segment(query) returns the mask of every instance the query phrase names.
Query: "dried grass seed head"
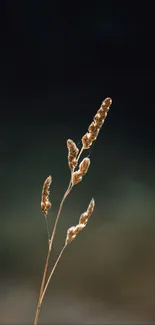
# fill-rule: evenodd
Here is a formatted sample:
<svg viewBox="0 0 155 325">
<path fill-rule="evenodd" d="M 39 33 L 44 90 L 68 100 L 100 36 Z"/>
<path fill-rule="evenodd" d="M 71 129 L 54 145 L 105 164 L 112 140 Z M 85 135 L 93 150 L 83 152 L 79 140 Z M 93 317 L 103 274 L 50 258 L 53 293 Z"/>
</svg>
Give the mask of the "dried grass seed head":
<svg viewBox="0 0 155 325">
<path fill-rule="evenodd" d="M 68 156 L 68 163 L 69 167 L 71 170 L 75 169 L 75 168 L 77 165 L 77 158 L 76 160 L 79 150 L 74 142 L 70 139 L 67 140 Z"/>
<path fill-rule="evenodd" d="M 107 97 L 103 102 L 99 110 L 98 110 L 96 115 L 95 115 L 93 120 L 94 120 L 90 125 L 88 129 L 89 133 L 88 131 L 82 138 L 82 144 L 84 149 L 87 149 L 91 147 L 93 141 L 95 141 L 102 126 L 107 115 L 107 113 L 112 103 L 112 102 L 111 98 Z"/>
<path fill-rule="evenodd" d="M 97 124 L 93 122 L 92 121 L 91 125 L 90 125 L 88 130 L 89 130 L 90 137 L 92 142 L 95 141 L 98 135 L 100 129 L 98 124 Z"/>
<path fill-rule="evenodd" d="M 88 158 L 84 158 L 80 164 L 79 166 L 79 170 L 82 176 L 84 176 L 87 172 L 89 168 L 90 164 L 90 159 Z"/>
<path fill-rule="evenodd" d="M 82 176 L 80 172 L 81 171 L 75 171 L 72 176 L 72 184 L 75 185 L 82 181 Z"/>
<path fill-rule="evenodd" d="M 94 210 L 95 204 L 95 202 L 93 198 L 92 199 L 89 204 L 87 209 L 86 212 L 82 213 L 82 215 L 81 215 L 79 220 L 79 224 L 85 224 L 87 223 L 89 218 L 92 214 Z"/>
<path fill-rule="evenodd" d="M 89 218 L 93 212 L 95 206 L 95 202 L 93 198 L 90 202 L 86 212 L 85 212 L 80 216 L 79 223 L 75 226 L 70 227 L 67 231 L 66 242 L 65 240 L 65 245 L 69 244 L 74 238 L 75 240 L 75 238 L 80 231 L 83 230 L 87 223 Z"/>
<path fill-rule="evenodd" d="M 84 149 L 86 149 L 90 148 L 90 147 L 92 144 L 92 140 L 91 136 L 89 132 L 87 132 L 82 138 L 82 144 Z"/>
<path fill-rule="evenodd" d="M 88 158 L 84 158 L 80 164 L 79 166 L 79 170 L 74 172 L 73 171 L 72 178 L 72 184 L 75 185 L 82 181 L 83 176 L 86 174 L 90 165 L 90 159 Z"/>
<path fill-rule="evenodd" d="M 88 217 L 87 212 L 83 212 L 85 213 L 82 213 L 79 220 L 79 224 L 86 224 L 88 220 Z"/>
<path fill-rule="evenodd" d="M 70 243 L 76 236 L 75 231 L 75 226 L 70 227 L 67 231 L 67 234 L 65 243 L 66 245 Z"/>
<path fill-rule="evenodd" d="M 92 214 L 94 210 L 95 206 L 95 202 L 94 198 L 92 198 L 87 209 L 87 213 L 89 218 Z"/>
<path fill-rule="evenodd" d="M 94 122 L 91 122 L 95 124 L 95 128 L 96 127 L 98 126 L 99 130 L 102 126 L 103 124 L 103 119 L 99 113 L 97 113 L 94 117 Z M 89 128 L 91 129 L 91 124 Z"/>
<path fill-rule="evenodd" d="M 101 107 L 102 105 L 103 109 L 109 110 L 110 107 L 112 103 L 112 99 L 109 97 L 108 97 L 103 101 Z"/>
<path fill-rule="evenodd" d="M 84 224 L 82 225 L 83 224 L 79 224 L 77 225 L 72 227 L 67 230 L 67 234 L 65 243 L 66 245 L 70 243 L 70 242 L 74 240 L 77 235 L 85 226 Z"/>
<path fill-rule="evenodd" d="M 48 176 L 45 181 L 43 185 L 42 191 L 41 202 L 41 208 L 42 212 L 46 217 L 48 213 L 48 212 L 49 208 L 50 210 L 51 204 L 49 200 L 50 190 L 50 186 L 52 181 L 52 177 L 50 176 Z"/>
</svg>

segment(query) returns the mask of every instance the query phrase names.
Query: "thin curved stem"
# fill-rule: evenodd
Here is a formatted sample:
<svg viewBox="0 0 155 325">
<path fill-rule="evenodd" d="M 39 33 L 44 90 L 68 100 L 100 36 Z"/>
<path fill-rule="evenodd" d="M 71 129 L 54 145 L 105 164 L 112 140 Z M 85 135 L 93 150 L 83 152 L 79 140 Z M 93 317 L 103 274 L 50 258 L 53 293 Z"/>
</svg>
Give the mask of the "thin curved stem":
<svg viewBox="0 0 155 325">
<path fill-rule="evenodd" d="M 36 312 L 34 323 L 34 325 L 37 325 L 38 323 L 41 306 L 42 302 L 41 297 L 44 289 L 47 272 L 48 268 L 49 260 L 52 248 L 54 238 L 58 221 L 60 216 L 60 214 L 62 210 L 63 205 L 66 198 L 70 192 L 72 188 L 72 185 L 71 178 L 67 189 L 64 195 L 60 204 L 57 216 L 55 222 L 51 238 L 49 243 L 49 247 L 47 256 L 44 270 L 42 280 L 41 285 L 38 302 Z M 71 177 L 72 179 L 72 174 Z"/>
<path fill-rule="evenodd" d="M 45 216 L 45 220 L 47 233 L 48 239 L 48 246 L 50 242 L 50 236 L 49 229 L 47 216 Z"/>
<path fill-rule="evenodd" d="M 59 261 L 67 245 L 64 245 L 61 251 L 60 252 L 60 253 L 55 263 L 49 276 L 43 291 L 41 298 L 41 304 L 43 300 L 45 294 L 50 281 L 56 268 Z"/>
<path fill-rule="evenodd" d="M 45 284 L 48 267 L 49 261 L 50 256 L 53 244 L 53 242 L 55 235 L 58 222 L 62 209 L 64 203 L 66 198 L 69 194 L 71 190 L 73 187 L 72 181 L 72 177 L 74 170 L 71 171 L 71 176 L 69 184 L 67 189 L 64 195 L 60 204 L 58 212 L 54 225 L 51 237 L 49 241 L 49 247 L 45 265 L 40 291 L 39 296 L 36 313 L 34 323 L 34 325 L 37 325 L 38 323 L 41 306 L 44 296 L 51 278 L 58 263 L 66 246 L 64 246 L 59 255 L 55 265 L 54 266 L 50 275 L 50 279 L 49 277 L 45 286 Z M 77 161 L 79 161 L 79 159 L 84 149 L 83 147 L 82 147 L 77 157 Z M 44 291 L 45 287 L 46 289 L 44 293 Z"/>
<path fill-rule="evenodd" d="M 53 243 L 54 238 L 55 236 L 57 225 L 62 209 L 64 202 L 66 198 L 69 194 L 72 188 L 72 184 L 71 179 L 68 187 L 66 191 L 60 204 L 57 216 L 55 222 L 53 229 L 52 235 L 50 241 L 49 250 L 51 251 Z"/>
<path fill-rule="evenodd" d="M 48 252 L 45 265 L 44 271 L 42 279 L 40 291 L 39 296 L 37 307 L 36 312 L 34 323 L 34 325 L 37 325 L 38 323 L 41 306 L 41 302 L 40 301 L 44 287 L 45 282 L 46 278 L 47 271 L 48 267 L 49 257 L 50 259 L 50 253 L 51 253 L 49 249 Z"/>
</svg>

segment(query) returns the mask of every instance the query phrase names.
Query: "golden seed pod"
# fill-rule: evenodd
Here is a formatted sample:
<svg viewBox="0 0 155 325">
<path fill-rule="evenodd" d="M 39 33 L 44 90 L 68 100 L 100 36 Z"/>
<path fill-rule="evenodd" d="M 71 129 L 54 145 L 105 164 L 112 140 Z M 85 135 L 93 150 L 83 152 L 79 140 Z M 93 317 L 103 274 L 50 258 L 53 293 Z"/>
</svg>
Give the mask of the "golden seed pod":
<svg viewBox="0 0 155 325">
<path fill-rule="evenodd" d="M 97 125 L 100 129 L 103 123 L 103 119 L 102 116 L 98 113 L 94 116 L 94 121 L 96 126 Z M 93 122 L 92 121 L 92 123 L 93 123 Z"/>
<path fill-rule="evenodd" d="M 96 115 L 95 115 L 93 120 L 94 120 L 90 125 L 88 129 L 89 133 L 88 131 L 82 138 L 82 144 L 84 149 L 88 149 L 91 146 L 93 141 L 95 141 L 102 126 L 107 115 L 107 113 L 112 103 L 112 102 L 111 98 L 106 98 L 103 102 L 99 110 L 98 110 Z"/>
<path fill-rule="evenodd" d="M 92 214 L 94 210 L 95 206 L 95 201 L 92 197 L 92 200 L 91 200 L 87 209 L 87 214 L 89 218 Z"/>
<path fill-rule="evenodd" d="M 87 132 L 82 138 L 82 144 L 84 149 L 86 149 L 90 148 L 91 144 L 92 146 L 92 141 L 91 136 L 89 132 Z"/>
<path fill-rule="evenodd" d="M 72 240 L 74 240 L 77 235 L 85 226 L 84 224 L 79 224 L 75 226 L 73 226 L 67 230 L 67 234 L 66 238 L 65 245 L 69 244 Z"/>
<path fill-rule="evenodd" d="M 43 203 L 42 201 L 41 204 L 41 210 L 45 217 L 46 215 L 47 217 L 48 211 L 51 207 L 51 203 L 47 201 L 48 202 Z"/>
<path fill-rule="evenodd" d="M 79 171 L 75 171 L 72 176 L 72 184 L 75 185 L 82 181 L 82 176 L 80 172 Z"/>
<path fill-rule="evenodd" d="M 88 217 L 87 212 L 83 212 L 85 213 L 82 213 L 79 220 L 79 224 L 86 224 L 88 220 Z"/>
<path fill-rule="evenodd" d="M 102 103 L 102 107 L 105 109 L 109 110 L 110 107 L 112 103 L 112 99 L 109 97 L 107 97 Z"/>
<path fill-rule="evenodd" d="M 79 170 L 82 176 L 84 176 L 87 172 L 90 165 L 90 159 L 88 158 L 84 158 L 80 164 L 79 166 Z"/>
<path fill-rule="evenodd" d="M 85 212 L 80 216 L 79 223 L 75 226 L 70 227 L 67 231 L 66 242 L 65 240 L 65 245 L 69 244 L 74 238 L 75 240 L 75 238 L 80 231 L 83 230 L 87 223 L 89 218 L 93 212 L 95 206 L 95 202 L 93 198 L 90 202 L 86 212 Z"/>
<path fill-rule="evenodd" d="M 68 156 L 68 163 L 69 167 L 71 170 L 75 169 L 75 168 L 77 165 L 77 158 L 76 160 L 79 150 L 74 142 L 70 139 L 67 140 Z"/>
<path fill-rule="evenodd" d="M 75 227 L 74 232 L 75 237 L 85 226 L 84 224 L 77 224 Z"/>
<path fill-rule="evenodd" d="M 90 136 L 91 134 L 91 141 L 95 141 L 98 135 L 100 128 L 99 129 L 99 124 L 94 122 L 92 122 L 88 129 L 89 131 Z M 101 126 L 103 123 L 102 121 L 102 123 Z"/>
<path fill-rule="evenodd" d="M 98 125 L 96 123 L 92 122 L 89 127 L 88 130 L 90 133 L 94 133 L 98 131 Z"/>
<path fill-rule="evenodd" d="M 83 229 L 85 226 L 85 224 L 78 224 L 76 227 L 76 234 L 80 232 L 82 229 L 83 231 Z"/>
<path fill-rule="evenodd" d="M 76 227 L 74 226 L 70 228 L 67 230 L 67 235 L 65 243 L 67 245 L 68 244 L 76 237 L 75 230 Z"/>
<path fill-rule="evenodd" d="M 47 216 L 48 212 L 49 208 L 50 210 L 51 204 L 49 200 L 50 190 L 50 186 L 52 181 L 52 177 L 50 175 L 45 181 L 43 185 L 42 191 L 41 202 L 41 210 L 44 215 Z"/>
<path fill-rule="evenodd" d="M 83 224 L 86 225 L 86 222 L 87 224 L 89 218 L 92 214 L 94 210 L 95 204 L 95 202 L 93 198 L 92 199 L 89 204 L 86 212 L 82 213 L 82 215 L 81 215 L 79 220 L 79 224 Z"/>
</svg>

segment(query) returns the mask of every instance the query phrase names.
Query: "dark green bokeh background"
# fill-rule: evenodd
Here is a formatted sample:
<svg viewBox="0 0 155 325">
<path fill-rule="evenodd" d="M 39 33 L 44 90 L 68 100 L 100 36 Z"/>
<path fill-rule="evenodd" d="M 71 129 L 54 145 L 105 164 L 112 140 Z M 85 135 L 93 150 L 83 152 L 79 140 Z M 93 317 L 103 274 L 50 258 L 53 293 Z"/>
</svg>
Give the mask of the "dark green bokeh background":
<svg viewBox="0 0 155 325">
<path fill-rule="evenodd" d="M 136 7 L 114 4 L 105 5 L 98 2 L 87 6 L 61 2 L 46 5 L 28 1 L 24 4 L 18 1 L 7 5 L 1 36 L 1 52 L 0 103 L 1 107 L 0 128 L 0 190 L 1 212 L 0 216 L 1 230 L 0 258 L 1 262 L 0 275 L 0 324 L 32 324 L 34 316 L 39 289 L 47 248 L 47 239 L 44 219 L 40 210 L 40 200 L 42 185 L 46 177 L 51 174 L 53 178 L 51 194 L 52 209 L 49 214 L 49 222 L 52 227 L 60 201 L 69 181 L 69 170 L 67 164 L 66 140 L 70 138 L 80 145 L 80 141 L 103 99 L 109 96 L 114 100 L 105 123 L 94 146 L 84 154 L 90 155 L 91 165 L 88 173 L 80 184 L 75 187 L 67 200 L 60 220 L 51 263 L 53 263 L 63 244 L 68 227 L 76 224 L 81 213 L 86 209 L 90 199 L 94 196 L 96 203 L 95 211 L 87 227 L 66 250 L 50 285 L 41 313 L 40 323 L 91 324 L 121 324 L 155 322 L 155 221 L 155 173 L 154 169 L 155 157 L 154 105 L 153 101 L 154 81 L 153 48 L 152 43 L 151 8 Z"/>
</svg>

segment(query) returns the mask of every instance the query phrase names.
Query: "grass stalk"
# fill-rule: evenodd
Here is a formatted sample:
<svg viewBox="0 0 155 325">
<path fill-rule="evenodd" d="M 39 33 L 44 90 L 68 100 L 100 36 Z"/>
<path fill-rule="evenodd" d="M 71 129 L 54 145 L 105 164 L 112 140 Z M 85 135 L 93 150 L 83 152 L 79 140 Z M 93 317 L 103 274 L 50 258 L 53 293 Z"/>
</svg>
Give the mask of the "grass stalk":
<svg viewBox="0 0 155 325">
<path fill-rule="evenodd" d="M 48 270 L 48 266 L 51 253 L 53 244 L 53 242 L 55 235 L 58 222 L 62 209 L 63 205 L 65 201 L 65 200 L 70 192 L 72 187 L 72 185 L 71 180 L 69 184 L 69 185 L 64 195 L 60 204 L 57 216 L 55 222 L 51 238 L 49 242 L 49 247 L 48 252 L 44 269 L 41 285 L 38 302 L 36 312 L 34 323 L 34 325 L 37 325 L 38 323 L 41 306 L 43 299 L 41 299 L 45 284 L 47 272 Z"/>
<path fill-rule="evenodd" d="M 90 165 L 90 159 L 85 157 L 79 165 L 78 164 L 79 160 L 84 150 L 89 149 L 94 141 L 95 141 L 102 126 L 104 122 L 112 102 L 111 98 L 106 98 L 103 102 L 100 108 L 94 117 L 93 122 L 89 126 L 87 133 L 82 137 L 82 146 L 80 152 L 73 140 L 67 139 L 68 157 L 68 163 L 71 173 L 70 181 L 67 189 L 60 203 L 58 211 L 51 236 L 49 236 L 48 224 L 47 217 L 48 211 L 51 206 L 49 199 L 50 190 L 50 186 L 52 181 L 52 177 L 50 176 L 46 179 L 43 186 L 42 193 L 41 209 L 46 219 L 46 223 L 49 243 L 47 256 L 44 268 L 40 290 L 36 312 L 34 321 L 34 325 L 38 325 L 39 317 L 42 303 L 47 289 L 51 279 L 63 253 L 67 245 L 72 242 L 80 231 L 84 229 L 87 224 L 88 220 L 92 214 L 95 206 L 95 202 L 94 199 L 91 200 L 87 209 L 80 217 L 78 224 L 68 229 L 65 243 L 59 254 L 47 280 L 47 274 L 49 263 L 50 256 L 52 251 L 53 243 L 55 237 L 57 226 L 64 203 L 66 199 L 73 187 L 81 181 L 88 170 Z M 78 165 L 78 170 L 76 172 L 75 170 Z"/>
</svg>

